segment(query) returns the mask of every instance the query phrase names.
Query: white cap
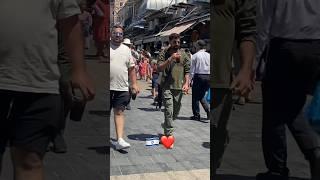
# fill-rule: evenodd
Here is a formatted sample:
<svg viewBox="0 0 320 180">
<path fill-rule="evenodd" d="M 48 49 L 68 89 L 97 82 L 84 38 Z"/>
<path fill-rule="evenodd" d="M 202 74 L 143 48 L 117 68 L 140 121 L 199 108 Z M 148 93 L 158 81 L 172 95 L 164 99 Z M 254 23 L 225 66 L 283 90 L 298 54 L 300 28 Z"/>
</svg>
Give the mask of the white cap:
<svg viewBox="0 0 320 180">
<path fill-rule="evenodd" d="M 123 42 L 123 44 L 132 45 L 131 41 L 129 40 L 131 39 L 125 38 Z"/>
</svg>

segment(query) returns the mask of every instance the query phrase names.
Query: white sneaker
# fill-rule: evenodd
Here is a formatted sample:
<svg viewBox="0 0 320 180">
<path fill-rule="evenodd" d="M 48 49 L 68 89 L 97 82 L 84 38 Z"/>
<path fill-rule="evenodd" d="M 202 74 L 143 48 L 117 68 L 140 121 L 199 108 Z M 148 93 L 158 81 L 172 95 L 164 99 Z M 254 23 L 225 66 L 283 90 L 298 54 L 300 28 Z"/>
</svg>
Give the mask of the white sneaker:
<svg viewBox="0 0 320 180">
<path fill-rule="evenodd" d="M 123 140 L 125 139 L 119 138 L 117 142 L 114 143 L 116 150 L 118 150 L 130 148 L 130 144 L 125 141 Z"/>
</svg>

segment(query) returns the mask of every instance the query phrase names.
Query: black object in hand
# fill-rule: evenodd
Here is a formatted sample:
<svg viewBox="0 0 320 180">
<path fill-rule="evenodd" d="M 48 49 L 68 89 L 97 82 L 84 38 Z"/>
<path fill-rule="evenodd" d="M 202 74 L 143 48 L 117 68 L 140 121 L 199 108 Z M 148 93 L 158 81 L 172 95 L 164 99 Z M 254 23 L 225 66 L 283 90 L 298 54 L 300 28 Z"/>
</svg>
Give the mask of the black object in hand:
<svg viewBox="0 0 320 180">
<path fill-rule="evenodd" d="M 72 99 L 72 103 L 70 113 L 70 119 L 74 121 L 81 121 L 84 111 L 86 105 L 86 101 L 84 99 L 80 90 L 76 89 L 74 89 L 72 93 L 73 93 Z"/>
<path fill-rule="evenodd" d="M 136 99 L 137 95 L 136 91 L 133 89 L 131 92 L 131 97 L 134 101 Z"/>
</svg>

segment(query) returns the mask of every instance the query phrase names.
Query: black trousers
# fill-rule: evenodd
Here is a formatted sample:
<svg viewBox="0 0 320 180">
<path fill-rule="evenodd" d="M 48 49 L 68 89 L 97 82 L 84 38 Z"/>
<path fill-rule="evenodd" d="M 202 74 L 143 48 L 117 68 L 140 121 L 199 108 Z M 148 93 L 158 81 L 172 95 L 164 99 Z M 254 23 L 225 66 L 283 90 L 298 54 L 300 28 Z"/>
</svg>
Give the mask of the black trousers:
<svg viewBox="0 0 320 180">
<path fill-rule="evenodd" d="M 305 103 L 307 94 L 313 92 L 316 83 L 319 79 L 320 69 L 320 40 L 299 40 L 273 39 L 270 43 L 269 57 L 266 66 L 266 73 L 262 83 L 263 107 L 263 117 L 262 140 L 263 152 L 267 168 L 273 172 L 284 173 L 288 171 L 287 166 L 287 153 L 286 132 L 285 125 L 287 126 L 295 139 L 300 149 L 308 160 L 307 152 L 317 147 L 320 147 L 320 139 L 318 134 L 312 129 L 307 120 L 300 116 Z"/>
<path fill-rule="evenodd" d="M 209 112 L 209 103 L 207 103 L 204 101 L 203 100 L 205 93 L 209 88 L 210 86 L 209 82 L 210 80 L 210 75 L 195 74 L 194 76 L 192 88 L 192 107 L 193 115 L 197 117 L 201 116 L 200 115 L 200 112 L 199 103 L 201 100 L 201 103 L 206 112 Z"/>
</svg>

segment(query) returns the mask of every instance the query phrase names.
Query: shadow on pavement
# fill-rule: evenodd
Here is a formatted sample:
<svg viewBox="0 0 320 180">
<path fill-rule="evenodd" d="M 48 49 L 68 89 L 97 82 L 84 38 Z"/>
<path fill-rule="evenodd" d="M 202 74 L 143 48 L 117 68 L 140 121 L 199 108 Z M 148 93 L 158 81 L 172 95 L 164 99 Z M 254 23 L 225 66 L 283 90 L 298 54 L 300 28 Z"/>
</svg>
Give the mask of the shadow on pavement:
<svg viewBox="0 0 320 180">
<path fill-rule="evenodd" d="M 131 134 L 133 135 L 128 135 L 127 137 L 132 140 L 142 141 L 146 141 L 146 138 L 152 138 L 156 137 L 158 138 L 162 136 L 161 134 L 156 135 L 148 134 Z"/>
<path fill-rule="evenodd" d="M 203 123 L 209 123 L 210 121 L 205 118 L 201 118 L 201 120 L 200 121 L 196 120 L 189 119 L 191 118 L 189 117 L 177 117 L 177 120 L 186 120 L 197 121 Z"/>
<path fill-rule="evenodd" d="M 262 101 L 255 100 L 251 100 L 251 101 L 246 102 L 246 104 L 262 104 Z"/>
<path fill-rule="evenodd" d="M 110 116 L 110 111 L 107 111 L 103 110 L 105 111 L 101 110 L 90 110 L 89 113 L 91 115 L 103 116 L 104 117 Z"/>
<path fill-rule="evenodd" d="M 256 178 L 251 176 L 246 176 L 236 175 L 222 174 L 218 174 L 212 179 L 217 180 L 256 180 Z M 290 177 L 289 179 L 292 180 L 307 180 L 309 179 L 301 178 Z M 270 180 L 272 180 L 271 178 Z"/>
<path fill-rule="evenodd" d="M 97 147 L 89 147 L 86 149 L 90 150 L 94 150 L 99 154 L 109 154 L 109 148 L 111 147 L 107 146 L 101 146 Z"/>
<path fill-rule="evenodd" d="M 204 148 L 210 149 L 210 142 L 203 142 L 202 145 Z"/>
<path fill-rule="evenodd" d="M 140 110 L 148 112 L 161 111 L 160 109 L 154 108 L 137 108 Z"/>
<path fill-rule="evenodd" d="M 153 99 L 151 95 L 147 95 L 149 96 L 139 96 L 136 98 L 142 98 L 149 99 Z"/>
</svg>

